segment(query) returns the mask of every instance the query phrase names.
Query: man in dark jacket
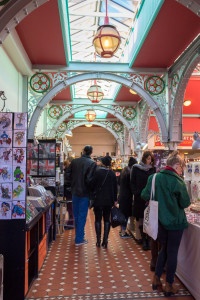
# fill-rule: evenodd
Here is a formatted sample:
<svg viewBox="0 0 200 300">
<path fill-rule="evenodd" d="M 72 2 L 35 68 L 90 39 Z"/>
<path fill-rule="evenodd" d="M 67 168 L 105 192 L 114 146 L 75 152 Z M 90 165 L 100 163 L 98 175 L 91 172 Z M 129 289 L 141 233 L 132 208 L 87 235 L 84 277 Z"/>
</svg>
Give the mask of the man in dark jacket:
<svg viewBox="0 0 200 300">
<path fill-rule="evenodd" d="M 84 230 L 86 222 L 89 201 L 90 185 L 96 166 L 96 163 L 92 160 L 90 156 L 93 150 L 92 146 L 89 145 L 84 147 L 83 151 L 83 155 L 79 158 L 73 160 L 70 165 L 66 172 L 66 176 L 71 182 L 72 195 L 73 211 L 75 219 L 75 226 L 76 230 L 75 245 L 80 245 L 88 243 L 88 241 L 84 239 Z"/>
</svg>

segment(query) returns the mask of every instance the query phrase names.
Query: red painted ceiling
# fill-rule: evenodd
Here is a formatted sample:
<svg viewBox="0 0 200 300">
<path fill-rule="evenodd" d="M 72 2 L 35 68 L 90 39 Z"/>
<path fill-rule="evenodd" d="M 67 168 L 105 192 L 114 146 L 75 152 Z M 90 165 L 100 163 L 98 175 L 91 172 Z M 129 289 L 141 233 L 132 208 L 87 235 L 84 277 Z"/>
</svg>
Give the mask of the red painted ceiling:
<svg viewBox="0 0 200 300">
<path fill-rule="evenodd" d="M 187 107 L 185 106 L 183 106 L 183 114 L 200 114 L 200 77 L 191 77 L 188 83 L 185 93 L 184 100 L 190 100 L 192 101 L 191 105 Z"/>
<path fill-rule="evenodd" d="M 62 100 L 71 101 L 71 94 L 70 87 L 67 88 L 56 95 L 53 99 L 54 100 Z"/>
<path fill-rule="evenodd" d="M 45 64 L 66 65 L 66 61 L 61 27 L 58 5 L 57 1 L 53 0 L 50 0 L 35 10 L 23 20 L 20 23 L 16 28 L 23 45 L 33 65 L 34 64 Z"/>
<path fill-rule="evenodd" d="M 141 97 L 138 95 L 131 94 L 128 88 L 124 86 L 122 86 L 115 100 L 116 102 L 120 101 L 118 102 L 123 101 L 132 101 L 137 102 L 141 100 Z"/>
<path fill-rule="evenodd" d="M 154 67 L 163 68 L 169 67 L 173 64 L 175 60 L 185 49 L 193 40 L 200 32 L 200 18 L 191 11 L 181 4 L 174 0 L 165 0 L 163 5 L 160 10 L 145 40 L 137 57 L 133 64 L 133 67 Z"/>
</svg>

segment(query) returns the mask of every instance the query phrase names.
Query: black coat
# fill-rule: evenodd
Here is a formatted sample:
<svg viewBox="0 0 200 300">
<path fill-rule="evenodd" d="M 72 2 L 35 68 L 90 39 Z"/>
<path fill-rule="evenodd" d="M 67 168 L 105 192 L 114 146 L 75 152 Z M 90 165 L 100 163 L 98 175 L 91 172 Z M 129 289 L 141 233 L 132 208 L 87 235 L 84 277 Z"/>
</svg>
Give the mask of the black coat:
<svg viewBox="0 0 200 300">
<path fill-rule="evenodd" d="M 131 170 L 131 189 L 134 196 L 133 209 L 133 216 L 136 217 L 137 221 L 140 218 L 144 218 L 145 201 L 141 198 L 141 193 L 142 191 L 145 187 L 147 183 L 148 177 L 153 174 L 156 173 L 156 168 L 154 167 L 150 169 L 147 171 L 139 169 L 136 165 L 134 165 Z"/>
<path fill-rule="evenodd" d="M 120 176 L 120 184 L 119 203 L 119 207 L 120 211 L 124 214 L 126 218 L 130 217 L 132 214 L 132 194 L 130 182 L 130 169 L 129 167 L 125 167 Z"/>
<path fill-rule="evenodd" d="M 115 173 L 107 168 L 101 167 L 97 169 L 95 173 L 92 181 L 91 184 L 93 186 L 93 190 L 96 195 L 94 206 L 108 206 L 112 207 L 117 200 L 117 181 Z M 105 179 L 106 176 L 106 181 Z"/>
<path fill-rule="evenodd" d="M 71 186 L 71 182 L 67 177 L 67 168 L 65 168 L 64 171 L 64 198 L 65 196 L 67 200 L 71 200 L 72 199 Z"/>
<path fill-rule="evenodd" d="M 70 180 L 71 184 L 72 195 L 75 195 L 79 197 L 89 197 L 90 189 L 90 183 L 93 177 L 94 172 L 96 168 L 96 163 L 90 158 L 91 157 L 86 155 L 82 155 L 82 157 L 75 159 L 73 159 L 69 167 L 67 168 L 66 173 L 66 180 Z"/>
</svg>

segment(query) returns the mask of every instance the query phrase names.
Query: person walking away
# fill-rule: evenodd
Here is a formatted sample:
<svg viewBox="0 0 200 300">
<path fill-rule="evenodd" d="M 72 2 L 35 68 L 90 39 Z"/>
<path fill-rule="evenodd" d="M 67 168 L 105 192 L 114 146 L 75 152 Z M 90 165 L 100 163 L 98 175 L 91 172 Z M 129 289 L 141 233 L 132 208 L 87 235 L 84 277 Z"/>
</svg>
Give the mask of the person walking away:
<svg viewBox="0 0 200 300">
<path fill-rule="evenodd" d="M 142 191 L 145 187 L 147 183 L 148 177 L 153 174 L 156 173 L 156 169 L 154 166 L 154 158 L 153 154 L 149 151 L 145 151 L 143 154 L 141 162 L 138 164 L 133 165 L 131 172 L 130 183 L 131 181 L 131 189 L 134 196 L 133 209 L 133 217 L 135 217 L 137 222 L 138 220 L 139 222 L 139 227 L 142 239 L 142 246 L 143 250 L 150 250 L 150 238 L 147 234 L 143 232 L 143 226 L 144 212 L 146 205 L 144 199 L 141 198 L 141 193 Z"/>
<path fill-rule="evenodd" d="M 70 165 L 66 171 L 66 178 L 71 181 L 73 211 L 75 219 L 75 245 L 80 245 L 88 243 L 88 241 L 84 239 L 84 231 L 88 210 L 89 198 L 90 188 L 90 184 L 96 167 L 96 163 L 91 159 L 91 155 L 93 150 L 92 146 L 88 145 L 83 148 L 83 155 L 79 158 L 73 159 Z"/>
<path fill-rule="evenodd" d="M 124 224 L 122 224 L 121 229 L 120 237 L 123 238 L 131 238 L 131 234 L 130 236 L 126 231 L 128 219 L 132 214 L 132 194 L 130 180 L 130 175 L 131 167 L 135 164 L 137 163 L 136 159 L 132 157 L 130 157 L 128 164 L 122 171 L 120 178 L 120 183 L 119 202 L 119 208 L 125 217 L 125 221 L 126 220 Z"/>
<path fill-rule="evenodd" d="M 159 222 L 158 229 L 158 239 L 161 244 L 161 250 L 158 256 L 155 272 L 153 279 L 152 286 L 153 290 L 158 289 L 163 289 L 165 296 L 169 297 L 177 292 L 177 290 L 173 284 L 177 265 L 177 261 L 178 251 L 184 229 L 188 227 L 188 225 L 184 209 L 190 205 L 190 200 L 185 183 L 180 176 L 182 173 L 185 166 L 184 162 L 178 154 L 178 151 L 175 151 L 169 155 L 166 162 L 167 166 L 156 175 L 155 184 L 155 193 L 154 200 L 158 201 L 158 218 Z M 148 201 L 150 197 L 152 179 L 152 175 L 148 181 L 147 185 L 142 192 L 142 198 Z M 163 272 L 166 263 L 166 285 L 162 288 L 162 284 L 160 278 Z"/>
<path fill-rule="evenodd" d="M 66 173 L 67 175 L 66 171 L 70 164 L 73 159 L 71 156 L 64 161 L 64 198 L 66 199 L 67 205 L 68 216 L 68 220 L 64 226 L 64 229 L 73 229 L 74 227 L 74 219 L 72 203 L 71 183 L 67 178 Z"/>
<path fill-rule="evenodd" d="M 114 172 L 110 168 L 111 164 L 111 160 L 112 160 L 110 156 L 106 156 L 101 159 L 101 166 L 97 169 L 95 173 L 91 184 L 94 188 L 94 194 L 96 195 L 94 205 L 95 222 L 95 226 L 97 241 L 96 246 L 99 247 L 101 246 L 101 228 L 102 216 L 104 221 L 104 234 L 103 238 L 102 247 L 107 248 L 109 232 L 110 230 L 110 220 L 111 210 L 112 206 L 117 204 L 117 180 Z"/>
</svg>

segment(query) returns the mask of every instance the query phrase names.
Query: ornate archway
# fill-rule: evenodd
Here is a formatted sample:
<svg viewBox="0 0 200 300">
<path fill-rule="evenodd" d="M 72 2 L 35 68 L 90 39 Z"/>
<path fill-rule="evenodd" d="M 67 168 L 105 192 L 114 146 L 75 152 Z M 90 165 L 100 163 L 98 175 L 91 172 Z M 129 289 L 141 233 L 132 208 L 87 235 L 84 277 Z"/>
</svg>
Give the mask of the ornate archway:
<svg viewBox="0 0 200 300">
<path fill-rule="evenodd" d="M 78 112 L 83 111 L 89 109 L 96 109 L 107 112 L 114 115 L 115 116 L 126 126 L 129 131 L 134 143 L 134 148 L 136 148 L 137 140 L 136 142 L 136 137 L 134 133 L 134 131 L 131 125 L 130 124 L 120 113 L 106 107 L 99 105 L 92 105 L 90 106 L 80 106 L 76 108 L 72 109 L 59 118 L 59 120 L 55 123 L 53 125 L 52 131 L 57 130 L 57 129 L 61 123 L 71 116 Z M 50 132 L 50 135 L 52 135 L 52 132 Z"/>
<path fill-rule="evenodd" d="M 169 132 L 170 141 L 177 143 L 179 143 L 183 139 L 182 134 L 182 116 L 184 97 L 186 88 L 189 80 L 195 68 L 200 61 L 200 56 L 199 49 L 197 46 L 197 49 L 195 49 L 190 57 L 187 61 L 182 72 L 176 91 L 173 103 L 172 110 Z"/>
<path fill-rule="evenodd" d="M 33 11 L 43 4 L 50 0 L 39 0 L 35 1 L 31 0 L 17 0 L 19 1 L 14 0 L 10 0 L 6 5 L 0 12 L 0 45 L 4 43 L 3 42 L 7 36 L 23 19 Z"/>
<path fill-rule="evenodd" d="M 108 80 L 116 82 L 136 91 L 148 104 L 154 112 L 158 121 L 162 135 L 162 142 L 168 141 L 168 132 L 165 120 L 162 114 L 161 110 L 159 106 L 150 94 L 140 86 L 132 81 L 118 75 L 107 73 L 85 73 L 78 75 L 74 76 L 62 81 L 54 86 L 40 101 L 35 109 L 30 121 L 29 128 L 29 138 L 33 138 L 36 125 L 40 115 L 42 111 L 48 102 L 58 93 L 64 89 L 69 86 L 77 83 L 81 81 L 99 79 L 104 80 Z M 114 112 L 111 113 L 114 114 Z"/>
<path fill-rule="evenodd" d="M 97 125 L 103 128 L 104 128 L 110 132 L 115 138 L 119 146 L 120 150 L 120 154 L 123 155 L 124 155 L 124 151 L 122 141 L 121 142 L 120 138 L 117 133 L 108 126 L 107 126 L 103 124 L 101 123 L 103 122 L 94 122 L 96 121 L 92 122 L 92 124 Z M 87 121 L 84 121 L 80 122 L 71 126 L 70 125 L 70 129 L 73 129 L 83 125 L 88 124 L 88 122 Z M 62 135 L 63 138 L 65 134 L 68 130 L 67 128 Z"/>
</svg>

